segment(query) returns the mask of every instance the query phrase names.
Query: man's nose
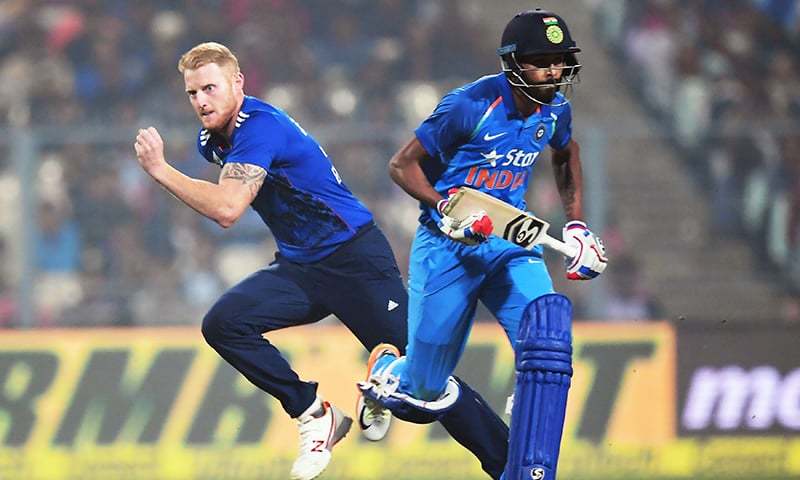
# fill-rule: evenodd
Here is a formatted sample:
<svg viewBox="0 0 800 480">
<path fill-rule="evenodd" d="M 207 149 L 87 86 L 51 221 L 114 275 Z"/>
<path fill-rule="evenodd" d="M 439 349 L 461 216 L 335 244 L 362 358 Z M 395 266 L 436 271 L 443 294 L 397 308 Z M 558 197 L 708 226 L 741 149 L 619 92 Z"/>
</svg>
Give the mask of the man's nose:
<svg viewBox="0 0 800 480">
<path fill-rule="evenodd" d="M 560 63 L 554 63 L 550 65 L 550 66 L 547 70 L 547 74 L 549 78 L 556 77 L 560 77 L 561 73 L 562 73 L 563 65 Z"/>
</svg>

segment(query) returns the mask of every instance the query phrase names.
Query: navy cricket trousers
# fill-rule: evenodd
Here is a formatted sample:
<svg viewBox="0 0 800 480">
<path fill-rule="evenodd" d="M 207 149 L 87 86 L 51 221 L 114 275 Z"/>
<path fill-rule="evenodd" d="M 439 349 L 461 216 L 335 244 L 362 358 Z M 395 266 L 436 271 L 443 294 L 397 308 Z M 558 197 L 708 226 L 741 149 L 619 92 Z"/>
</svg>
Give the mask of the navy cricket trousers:
<svg viewBox="0 0 800 480">
<path fill-rule="evenodd" d="M 290 417 L 297 417 L 310 406 L 316 397 L 317 383 L 301 381 L 278 349 L 261 335 L 266 332 L 316 322 L 334 313 L 368 351 L 383 341 L 404 349 L 407 342 L 407 295 L 390 245 L 378 227 L 371 223 L 359 231 L 356 236 L 337 249 L 334 253 L 315 263 L 305 264 L 291 262 L 277 255 L 275 261 L 266 268 L 254 273 L 224 293 L 203 319 L 202 330 L 205 339 L 221 356 L 255 385 L 278 399 Z M 502 473 L 507 456 L 508 428 L 481 397 L 464 382 L 460 382 L 462 391 L 456 406 L 440 421 L 453 438 L 476 455 L 487 473 L 497 480 Z"/>
</svg>

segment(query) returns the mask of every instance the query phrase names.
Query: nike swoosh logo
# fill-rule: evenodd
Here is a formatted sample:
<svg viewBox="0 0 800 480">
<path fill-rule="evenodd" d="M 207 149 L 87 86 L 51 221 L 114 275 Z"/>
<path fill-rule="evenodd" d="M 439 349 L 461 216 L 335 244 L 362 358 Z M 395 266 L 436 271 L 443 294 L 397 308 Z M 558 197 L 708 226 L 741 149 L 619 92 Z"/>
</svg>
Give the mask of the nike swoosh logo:
<svg viewBox="0 0 800 480">
<path fill-rule="evenodd" d="M 494 135 L 490 135 L 489 133 L 486 133 L 484 137 L 483 137 L 485 141 L 490 141 L 505 135 L 508 133 L 506 132 L 502 132 Z"/>
<path fill-rule="evenodd" d="M 365 418 L 364 419 L 367 408 L 363 408 L 359 413 L 359 417 L 358 419 L 360 426 L 361 430 L 365 430 L 369 428 L 372 424 L 371 421 L 368 425 Z"/>
</svg>

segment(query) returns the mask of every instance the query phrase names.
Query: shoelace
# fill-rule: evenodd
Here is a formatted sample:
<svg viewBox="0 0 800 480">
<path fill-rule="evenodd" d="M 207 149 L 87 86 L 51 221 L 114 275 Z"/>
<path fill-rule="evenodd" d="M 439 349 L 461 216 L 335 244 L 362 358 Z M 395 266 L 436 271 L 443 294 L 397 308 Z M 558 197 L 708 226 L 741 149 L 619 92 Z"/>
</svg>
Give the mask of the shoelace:
<svg viewBox="0 0 800 480">
<path fill-rule="evenodd" d="M 300 453 L 311 450 L 311 447 L 313 439 L 313 433 L 315 433 L 315 429 L 311 426 L 314 421 L 324 418 L 324 416 L 316 418 L 311 416 L 307 419 L 302 421 L 298 421 L 300 428 L 299 427 L 300 439 Z"/>
<path fill-rule="evenodd" d="M 400 382 L 397 376 L 389 374 L 379 374 L 370 376 L 369 380 L 365 382 L 359 382 L 359 386 L 364 390 L 371 390 L 374 392 L 377 399 L 384 397 L 388 397 L 395 393 L 399 387 Z"/>
</svg>

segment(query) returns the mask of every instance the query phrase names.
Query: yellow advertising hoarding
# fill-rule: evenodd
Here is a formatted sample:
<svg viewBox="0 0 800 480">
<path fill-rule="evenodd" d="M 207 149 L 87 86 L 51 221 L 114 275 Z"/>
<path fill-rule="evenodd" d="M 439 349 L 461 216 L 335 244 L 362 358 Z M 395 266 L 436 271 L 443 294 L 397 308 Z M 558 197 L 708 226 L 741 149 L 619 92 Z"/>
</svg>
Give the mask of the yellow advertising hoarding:
<svg viewBox="0 0 800 480">
<path fill-rule="evenodd" d="M 161 328 L 157 329 L 6 331 L 0 337 L 0 478 L 33 480 L 90 479 L 286 479 L 297 448 L 297 428 L 275 401 L 253 387 L 206 346 L 196 328 Z M 715 478 L 713 472 L 725 469 L 724 454 L 745 451 L 762 460 L 761 477 L 778 478 L 800 472 L 799 442 L 780 438 L 711 440 L 683 439 L 676 434 L 676 334 L 669 324 L 580 324 L 575 326 L 574 373 L 560 466 L 560 478 Z M 386 441 L 375 444 L 362 440 L 355 428 L 335 449 L 333 462 L 322 478 L 352 480 L 382 478 L 407 479 L 485 479 L 477 461 L 438 426 L 421 426 L 395 422 Z M 367 353 L 343 327 L 301 327 L 269 335 L 304 379 L 320 382 L 319 393 L 352 414 L 356 395 L 355 382 L 362 378 Z M 513 354 L 501 330 L 493 325 L 476 325 L 458 372 L 501 413 L 513 385 Z"/>
</svg>

